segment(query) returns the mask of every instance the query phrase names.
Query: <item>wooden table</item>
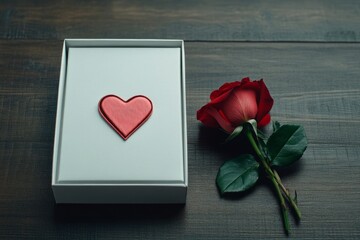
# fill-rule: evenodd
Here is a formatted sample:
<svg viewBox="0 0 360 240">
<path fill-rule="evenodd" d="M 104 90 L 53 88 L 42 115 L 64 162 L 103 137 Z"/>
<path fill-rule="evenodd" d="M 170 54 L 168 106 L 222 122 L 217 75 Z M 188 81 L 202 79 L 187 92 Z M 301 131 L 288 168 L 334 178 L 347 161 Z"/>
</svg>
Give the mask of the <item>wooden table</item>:
<svg viewBox="0 0 360 240">
<path fill-rule="evenodd" d="M 263 77 L 275 101 L 272 118 L 285 123 L 295 123 L 304 125 L 310 143 L 301 161 L 283 173 L 283 180 L 290 189 L 298 191 L 299 206 L 304 217 L 298 226 L 292 219 L 291 237 L 298 239 L 360 239 L 360 52 L 360 3 L 356 1 L 131 1 L 68 1 L 2 0 L 0 4 L 0 239 L 232 239 L 287 238 L 283 231 L 278 204 L 273 191 L 264 180 L 250 194 L 236 198 L 226 199 L 220 197 L 214 182 L 218 168 L 232 153 L 218 144 L 218 132 L 202 128 L 195 116 L 196 110 L 208 101 L 208 94 L 223 83 L 248 76 L 255 80 Z M 185 40 L 186 57 L 189 182 L 187 205 L 85 205 L 55 206 L 50 186 L 54 129 L 62 42 L 64 38 L 173 38 Z"/>
</svg>

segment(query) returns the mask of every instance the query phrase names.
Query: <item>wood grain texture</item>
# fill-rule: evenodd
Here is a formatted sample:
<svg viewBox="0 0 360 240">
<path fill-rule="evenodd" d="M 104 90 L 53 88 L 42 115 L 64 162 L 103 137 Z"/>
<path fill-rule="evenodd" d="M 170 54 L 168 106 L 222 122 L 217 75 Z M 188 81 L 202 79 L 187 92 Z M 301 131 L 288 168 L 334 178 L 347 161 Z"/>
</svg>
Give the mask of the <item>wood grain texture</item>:
<svg viewBox="0 0 360 240">
<path fill-rule="evenodd" d="M 218 144 L 225 137 L 220 131 L 203 128 L 195 116 L 196 110 L 206 103 L 210 92 L 225 82 L 248 76 L 254 79 L 264 78 L 275 100 L 272 117 L 284 123 L 298 123 L 304 125 L 309 141 L 309 146 L 302 160 L 286 171 L 281 172 L 286 186 L 299 192 L 299 205 L 304 217 L 298 227 L 293 221 L 292 236 L 297 239 L 360 239 L 360 163 L 359 159 L 360 91 L 360 45 L 355 43 L 298 43 L 303 42 L 358 42 L 360 38 L 360 3 L 354 0 L 342 1 L 206 1 L 86 1 L 5 0 L 0 3 L 0 239 L 239 239 L 286 238 L 282 230 L 279 211 L 275 196 L 266 180 L 262 180 L 255 189 L 247 195 L 220 198 L 215 185 L 215 175 L 223 161 L 237 154 L 233 147 Z M 53 142 L 58 82 L 62 42 L 63 38 L 178 38 L 186 40 L 188 146 L 189 150 L 189 183 L 188 200 L 186 205 L 79 205 L 55 206 L 50 186 Z M 241 43 L 237 41 L 254 41 L 258 43 Z"/>
<path fill-rule="evenodd" d="M 272 1 L 263 1 L 255 0 L 238 1 L 234 0 L 228 1 L 194 1 L 190 0 L 178 1 L 75 1 L 66 0 L 62 1 L 32 0 L 1 0 L 0 5 L 0 38 L 7 39 L 50 39 L 79 38 L 170 38 L 201 41 L 215 40 L 228 41 L 331 41 L 359 42 L 360 38 L 360 2 L 355 0 L 285 1 L 278 0 Z"/>
<path fill-rule="evenodd" d="M 54 122 L 56 111 L 57 90 L 58 88 L 57 83 L 59 75 L 59 70 L 61 55 L 62 41 L 47 42 L 44 46 L 44 41 L 35 41 L 31 42 L 23 41 L 0 41 L 0 106 L 1 112 L 0 123 L 1 129 L 0 142 L 9 142 L 13 141 L 24 142 L 53 142 L 53 136 Z"/>
<path fill-rule="evenodd" d="M 360 54 L 360 47 L 356 44 L 293 44 L 275 43 L 271 44 L 261 43 L 256 44 L 234 43 L 229 44 L 219 43 L 214 44 L 195 43 L 186 45 L 187 59 L 188 99 L 189 143 L 194 145 L 197 154 L 195 162 L 200 161 L 205 170 L 200 173 L 205 175 L 195 183 L 200 185 L 207 178 L 214 176 L 222 160 L 230 158 L 229 149 L 219 147 L 212 139 L 220 134 L 208 135 L 209 130 L 195 127 L 197 123 L 194 112 L 208 100 L 208 94 L 224 82 L 239 79 L 245 76 L 249 76 L 254 79 L 264 78 L 275 100 L 275 104 L 272 113 L 273 118 L 282 122 L 303 124 L 309 139 L 309 146 L 302 160 L 287 172 L 283 172 L 285 184 L 292 190 L 296 189 L 301 199 L 299 205 L 303 212 L 304 218 L 299 227 L 295 227 L 293 236 L 300 239 L 357 238 L 360 233 L 359 222 L 360 205 L 358 203 L 360 196 L 360 190 L 357 186 L 360 181 L 359 147 L 360 143 L 358 139 L 360 119 L 359 98 L 360 94 L 359 73 L 357 55 Z M 257 209 L 246 209 L 247 213 L 234 218 L 241 222 L 242 229 L 258 229 L 257 236 L 262 237 L 258 224 L 250 219 L 242 220 L 242 216 L 259 215 L 266 217 L 261 211 L 265 211 L 275 203 L 273 196 L 260 196 L 258 192 L 250 194 L 255 195 L 265 204 L 257 203 Z M 267 236 L 273 239 L 281 235 L 265 221 L 264 225 L 273 233 Z M 249 195 L 240 200 L 241 207 L 245 208 L 249 206 Z M 242 232 L 238 235 L 247 238 L 251 237 Z M 210 143 L 203 146 L 204 141 Z"/>
<path fill-rule="evenodd" d="M 55 206 L 50 186 L 53 137 L 55 119 L 57 91 L 62 42 L 57 40 L 0 40 L 0 239 L 237 239 L 286 238 L 282 229 L 278 205 L 274 194 L 266 180 L 262 180 L 255 189 L 248 194 L 225 199 L 220 197 L 215 185 L 217 170 L 223 161 L 238 153 L 234 149 L 218 144 L 224 136 L 220 131 L 201 127 L 195 116 L 196 110 L 206 103 L 210 92 L 225 82 L 248 76 L 254 79 L 264 78 L 275 100 L 275 104 L 272 113 L 273 118 L 285 123 L 298 123 L 304 125 L 309 141 L 309 146 L 302 160 L 286 171 L 281 172 L 285 185 L 298 191 L 299 206 L 304 218 L 298 226 L 293 222 L 291 237 L 298 239 L 360 239 L 360 163 L 359 159 L 360 93 L 359 44 L 311 43 L 196 43 L 186 42 L 186 75 L 189 164 L 189 191 L 186 205 L 85 205 Z"/>
</svg>

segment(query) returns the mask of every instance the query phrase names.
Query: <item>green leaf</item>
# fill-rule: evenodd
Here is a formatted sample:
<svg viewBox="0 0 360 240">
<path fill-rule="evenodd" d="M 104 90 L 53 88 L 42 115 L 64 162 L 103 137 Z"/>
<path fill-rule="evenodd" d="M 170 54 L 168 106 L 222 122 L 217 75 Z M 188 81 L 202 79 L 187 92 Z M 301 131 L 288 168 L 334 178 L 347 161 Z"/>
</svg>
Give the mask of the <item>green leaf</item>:
<svg viewBox="0 0 360 240">
<path fill-rule="evenodd" d="M 248 122 L 243 123 L 244 131 L 250 131 L 256 141 L 257 142 L 258 142 L 257 127 L 257 123 L 255 119 L 251 119 L 247 121 Z"/>
<path fill-rule="evenodd" d="M 243 126 L 238 126 L 238 127 L 234 129 L 234 131 L 226 138 L 225 143 L 226 143 L 232 140 L 236 137 L 242 132 L 243 128 Z"/>
<path fill-rule="evenodd" d="M 227 143 L 235 138 L 243 131 L 244 127 L 248 127 L 251 128 L 254 135 L 255 137 L 257 134 L 257 123 L 255 119 L 251 119 L 234 129 L 234 131 L 226 138 L 225 143 Z"/>
<path fill-rule="evenodd" d="M 261 139 L 263 138 L 258 138 L 259 146 L 260 144 L 260 149 L 263 155 L 267 157 L 268 157 L 268 152 L 265 140 Z"/>
<path fill-rule="evenodd" d="M 277 121 L 273 121 L 272 124 L 273 128 L 273 132 L 276 132 L 281 126 L 281 124 Z"/>
<path fill-rule="evenodd" d="M 249 120 L 245 123 L 244 124 L 244 125 L 249 124 L 252 126 L 253 132 L 253 134 L 254 132 L 256 136 L 257 134 L 257 121 L 255 119 L 251 119 Z"/>
<path fill-rule="evenodd" d="M 257 132 L 257 134 L 258 138 L 264 140 L 265 142 L 268 138 L 264 132 L 258 129 Z"/>
<path fill-rule="evenodd" d="M 248 154 L 243 154 L 234 159 L 227 161 L 221 166 L 217 175 L 216 182 L 219 189 L 222 194 L 230 192 L 241 192 L 246 190 L 253 186 L 257 181 L 259 176 L 258 172 L 259 164 L 252 155 Z"/>
<path fill-rule="evenodd" d="M 282 125 L 278 130 L 271 135 L 267 143 L 268 152 L 271 157 L 271 165 L 276 166 L 287 166 L 300 159 L 307 147 L 307 140 L 303 126 L 295 125 Z"/>
</svg>

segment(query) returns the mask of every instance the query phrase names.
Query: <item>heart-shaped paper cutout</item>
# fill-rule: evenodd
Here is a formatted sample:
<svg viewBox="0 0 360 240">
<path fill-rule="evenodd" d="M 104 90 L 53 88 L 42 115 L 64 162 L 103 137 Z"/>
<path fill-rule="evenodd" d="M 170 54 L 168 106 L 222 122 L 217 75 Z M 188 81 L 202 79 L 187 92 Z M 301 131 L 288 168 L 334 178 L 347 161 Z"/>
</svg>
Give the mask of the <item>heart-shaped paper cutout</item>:
<svg viewBox="0 0 360 240">
<path fill-rule="evenodd" d="M 139 95 L 133 97 L 126 101 L 115 95 L 107 95 L 102 98 L 99 102 L 98 109 L 100 114 L 117 133 L 125 140 L 126 140 L 150 117 L 153 108 L 151 100 L 144 96 Z"/>
</svg>

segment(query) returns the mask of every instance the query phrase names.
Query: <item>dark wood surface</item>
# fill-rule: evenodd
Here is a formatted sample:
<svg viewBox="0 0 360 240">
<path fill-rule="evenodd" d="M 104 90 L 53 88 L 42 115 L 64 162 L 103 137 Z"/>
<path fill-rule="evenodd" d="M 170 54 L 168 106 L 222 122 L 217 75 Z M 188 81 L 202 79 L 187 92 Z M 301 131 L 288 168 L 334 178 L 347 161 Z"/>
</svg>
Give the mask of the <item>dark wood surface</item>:
<svg viewBox="0 0 360 240">
<path fill-rule="evenodd" d="M 337 1 L 321 0 L 285 1 L 281 0 L 267 1 L 252 0 L 240 1 L 235 0 L 223 1 L 206 0 L 198 1 L 187 0 L 177 1 L 114 1 L 104 0 L 88 1 L 84 0 L 74 1 L 69 0 L 57 1 L 35 0 L 2 0 L 0 4 L 0 37 L 7 39 L 45 39 L 84 38 L 172 38 L 197 41 L 208 41 L 225 40 L 236 41 L 240 40 L 251 41 L 326 41 L 355 42 L 360 40 L 359 12 L 360 8 L 358 1 L 354 0 Z"/>
<path fill-rule="evenodd" d="M 304 125 L 309 141 L 309 146 L 300 162 L 282 173 L 284 183 L 292 190 L 296 189 L 303 218 L 299 225 L 292 221 L 291 239 L 360 239 L 360 233 L 360 67 L 360 2 L 354 1 L 152 1 L 34 1 L 0 1 L 0 239 L 232 239 L 287 238 L 283 231 L 277 201 L 267 181 L 261 181 L 250 194 L 225 199 L 220 197 L 214 184 L 217 168 L 235 152 L 217 143 L 222 136 L 218 131 L 202 128 L 195 116 L 196 110 L 208 101 L 208 94 L 223 83 L 249 76 L 254 79 L 264 78 L 275 101 L 272 117 L 284 123 L 296 123 Z M 189 185 L 187 205 L 79 205 L 55 206 L 50 184 L 55 117 L 62 42 L 63 38 L 79 38 L 178 38 L 186 40 L 186 75 L 189 165 Z"/>
</svg>

